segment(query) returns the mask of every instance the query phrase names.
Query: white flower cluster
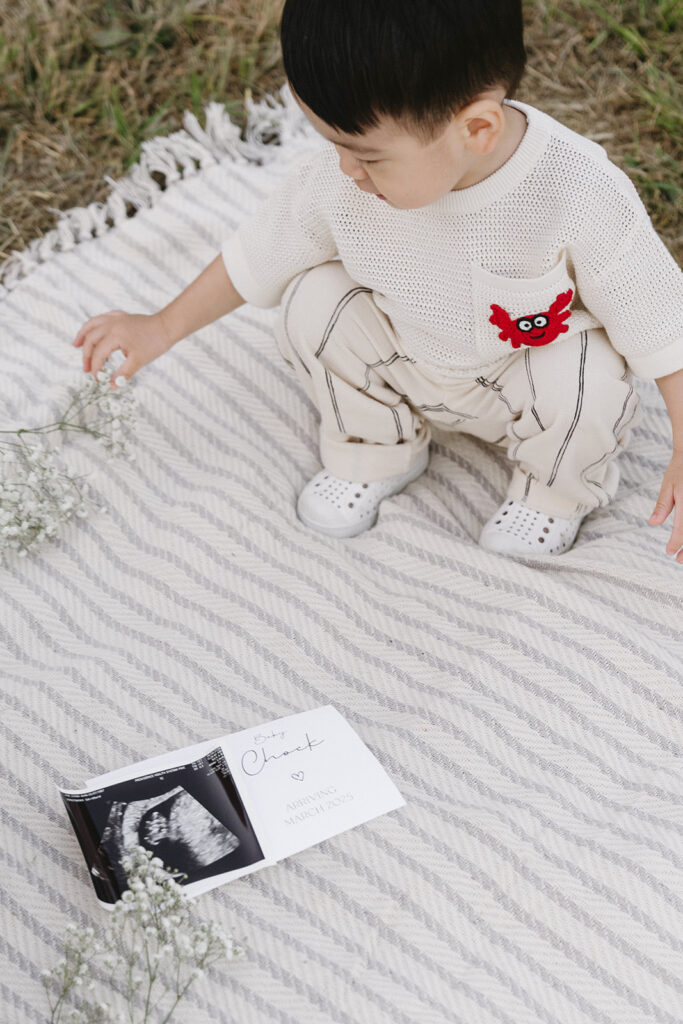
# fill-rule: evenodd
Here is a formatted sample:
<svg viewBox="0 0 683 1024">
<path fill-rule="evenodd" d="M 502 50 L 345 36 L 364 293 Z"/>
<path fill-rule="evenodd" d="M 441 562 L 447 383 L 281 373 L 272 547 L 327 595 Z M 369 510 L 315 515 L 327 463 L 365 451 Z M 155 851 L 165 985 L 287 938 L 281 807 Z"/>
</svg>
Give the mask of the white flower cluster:
<svg viewBox="0 0 683 1024">
<path fill-rule="evenodd" d="M 115 377 L 116 388 L 111 388 L 111 379 L 116 371 L 106 362 L 96 379 L 89 375 L 87 381 L 75 395 L 74 403 L 79 427 L 92 435 L 112 456 L 127 456 L 129 461 L 134 461 L 134 453 L 130 451 L 128 445 L 134 424 L 134 394 L 124 376 Z"/>
<path fill-rule="evenodd" d="M 20 444 L 15 451 L 5 446 L 0 446 L 0 552 L 5 558 L 9 552 L 16 551 L 19 557 L 26 557 L 29 547 L 36 546 L 46 539 L 56 536 L 60 523 L 69 519 L 74 514 L 81 517 L 88 513 L 85 504 L 88 488 L 86 482 L 79 485 L 77 480 L 70 476 L 54 451 L 48 448 L 40 439 L 31 444 Z"/>
<path fill-rule="evenodd" d="M 147 1024 L 152 1021 L 168 1022 L 186 992 L 216 960 L 240 956 L 244 949 L 212 923 L 196 922 L 180 884 L 164 868 L 162 862 L 142 847 L 137 847 L 121 860 L 128 882 L 128 888 L 114 908 L 110 927 L 101 940 L 97 940 L 92 930 L 71 928 L 67 934 L 63 957 L 55 967 L 41 974 L 51 1009 L 50 1024 L 107 1024 L 124 1020 L 132 1024 Z M 98 983 L 107 989 L 107 1002 L 94 998 Z"/>
<path fill-rule="evenodd" d="M 63 958 L 50 970 L 43 971 L 41 977 L 48 996 L 51 1012 L 50 1021 L 62 1024 L 107 1024 L 118 1019 L 112 1015 L 112 1008 L 106 1003 L 97 1001 L 92 997 L 97 984 L 88 978 L 92 962 L 102 953 L 103 945 L 96 940 L 93 928 L 80 929 L 73 927 L 68 931 L 65 941 Z"/>
<path fill-rule="evenodd" d="M 90 376 L 84 385 L 73 390 L 70 405 L 59 421 L 40 427 L 0 432 L 0 559 L 5 560 L 12 552 L 24 558 L 31 549 L 58 534 L 60 525 L 75 516 L 88 516 L 89 487 L 81 478 L 71 475 L 55 449 L 50 447 L 44 435 L 55 432 L 79 431 L 91 435 L 112 455 L 134 459 L 134 453 L 128 449 L 134 426 L 135 400 L 124 376 L 116 378 L 117 390 L 110 386 L 113 369 L 105 364 L 96 381 Z"/>
</svg>

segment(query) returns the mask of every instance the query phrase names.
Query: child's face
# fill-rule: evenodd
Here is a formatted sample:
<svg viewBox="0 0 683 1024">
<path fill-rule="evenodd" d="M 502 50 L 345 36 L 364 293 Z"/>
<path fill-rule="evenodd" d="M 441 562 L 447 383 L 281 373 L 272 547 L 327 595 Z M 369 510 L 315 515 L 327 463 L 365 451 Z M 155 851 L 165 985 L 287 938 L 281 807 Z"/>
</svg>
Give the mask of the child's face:
<svg viewBox="0 0 683 1024">
<path fill-rule="evenodd" d="M 494 90 L 486 99 L 475 102 L 454 116 L 440 135 L 426 143 L 408 131 L 406 127 L 388 117 L 381 117 L 379 125 L 359 135 L 346 134 L 331 127 L 295 96 L 302 110 L 315 129 L 336 147 L 342 172 L 352 178 L 359 189 L 398 209 L 412 209 L 428 205 L 455 189 L 467 187 L 496 169 L 492 164 L 493 153 L 505 129 L 505 115 L 501 103 L 503 91 Z"/>
</svg>

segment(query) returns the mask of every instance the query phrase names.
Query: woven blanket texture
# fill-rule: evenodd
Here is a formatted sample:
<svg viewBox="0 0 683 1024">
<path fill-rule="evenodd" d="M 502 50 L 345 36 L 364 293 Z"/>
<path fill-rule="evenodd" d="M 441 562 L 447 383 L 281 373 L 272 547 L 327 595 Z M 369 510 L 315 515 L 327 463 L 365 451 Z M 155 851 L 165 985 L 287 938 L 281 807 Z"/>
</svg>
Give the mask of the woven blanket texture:
<svg viewBox="0 0 683 1024">
<path fill-rule="evenodd" d="M 338 541 L 308 532 L 295 517 L 296 494 L 319 468 L 316 411 L 277 352 L 272 332 L 275 313 L 246 306 L 186 339 L 134 377 L 139 419 L 135 462 L 102 458 L 102 448 L 84 436 L 67 439 L 61 452 L 73 468 L 86 473 L 104 514 L 72 521 L 56 541 L 2 567 L 2 879 L 0 1021 L 9 1024 L 48 1020 L 39 971 L 56 963 L 67 923 L 101 926 L 105 921 L 56 789 L 144 758 L 329 702 L 354 726 L 405 796 L 406 806 L 200 898 L 197 909 L 243 941 L 247 955 L 201 980 L 178 1010 L 178 1024 L 679 1024 L 683 1019 L 683 682 L 681 651 L 682 568 L 664 554 L 669 528 L 647 526 L 671 448 L 670 422 L 655 384 L 637 382 L 645 415 L 620 460 L 622 480 L 616 501 L 588 517 L 571 552 L 533 564 L 498 557 L 477 547 L 478 531 L 504 497 L 510 466 L 501 452 L 466 436 L 436 434 L 427 473 L 382 506 L 377 526 L 354 540 Z M 188 113 L 184 130 L 145 144 L 140 162 L 103 203 L 63 213 L 56 229 L 0 269 L 0 427 L 36 425 L 63 411 L 67 385 L 82 376 L 81 353 L 70 344 L 85 319 L 110 309 L 151 313 L 172 300 L 215 256 L 222 241 L 280 180 L 301 153 L 317 145 L 286 96 L 253 106 L 245 140 L 219 103 L 206 107 L 204 128 Z"/>
</svg>

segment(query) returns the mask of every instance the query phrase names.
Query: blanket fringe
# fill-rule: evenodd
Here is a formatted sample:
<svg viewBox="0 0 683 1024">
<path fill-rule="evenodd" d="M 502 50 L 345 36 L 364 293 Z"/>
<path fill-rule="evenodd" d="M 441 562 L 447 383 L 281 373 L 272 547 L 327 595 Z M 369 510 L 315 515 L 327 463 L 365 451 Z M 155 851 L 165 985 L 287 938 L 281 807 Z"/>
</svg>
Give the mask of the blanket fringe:
<svg viewBox="0 0 683 1024">
<path fill-rule="evenodd" d="M 309 144 L 314 134 L 285 84 L 276 97 L 269 95 L 257 103 L 246 97 L 247 122 L 243 137 L 239 126 L 233 123 L 223 103 L 211 102 L 204 108 L 205 125 L 203 129 L 194 114 L 187 110 L 183 116 L 184 128 L 165 137 L 159 136 L 142 143 L 140 161 L 120 180 L 104 176 L 111 190 L 106 200 L 63 211 L 49 207 L 59 217 L 56 226 L 42 237 L 33 240 L 23 252 L 13 250 L 12 255 L 0 264 L 0 302 L 29 273 L 56 253 L 72 249 L 76 244 L 101 235 L 144 208 L 150 208 L 171 184 L 226 159 L 238 163 L 263 164 L 275 159 L 281 145 Z M 165 180 L 163 187 L 154 179 L 153 174 L 162 175 Z"/>
</svg>

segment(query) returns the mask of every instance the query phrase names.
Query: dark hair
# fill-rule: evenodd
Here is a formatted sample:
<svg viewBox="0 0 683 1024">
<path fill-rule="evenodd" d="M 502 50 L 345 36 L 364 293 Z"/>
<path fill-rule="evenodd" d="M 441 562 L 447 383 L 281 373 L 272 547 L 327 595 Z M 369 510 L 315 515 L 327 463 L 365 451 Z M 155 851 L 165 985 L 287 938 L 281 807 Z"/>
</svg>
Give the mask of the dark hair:
<svg viewBox="0 0 683 1024">
<path fill-rule="evenodd" d="M 486 89 L 503 86 L 508 97 L 514 94 L 524 73 L 526 55 L 524 46 L 521 0 L 286 0 L 281 21 L 281 40 L 285 73 L 295 93 L 324 122 L 343 133 L 358 134 L 377 125 L 379 114 L 406 122 L 416 134 L 433 136 L 448 118 L 471 102 Z"/>
</svg>

